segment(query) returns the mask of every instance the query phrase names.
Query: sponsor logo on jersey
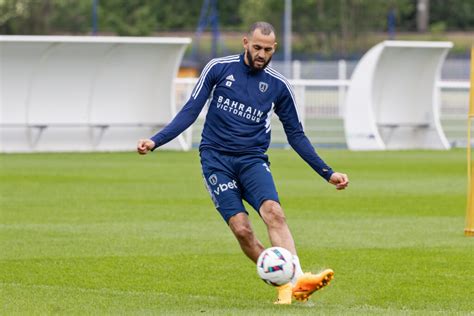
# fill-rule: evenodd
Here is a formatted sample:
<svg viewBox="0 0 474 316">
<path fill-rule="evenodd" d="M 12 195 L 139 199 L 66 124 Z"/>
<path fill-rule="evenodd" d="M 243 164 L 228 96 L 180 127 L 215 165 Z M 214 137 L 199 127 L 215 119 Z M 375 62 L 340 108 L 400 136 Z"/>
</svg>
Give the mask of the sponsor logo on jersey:
<svg viewBox="0 0 474 316">
<path fill-rule="evenodd" d="M 259 89 L 262 93 L 266 92 L 268 88 L 268 84 L 264 82 L 259 82 Z"/>
<path fill-rule="evenodd" d="M 222 183 L 218 185 L 216 189 L 213 190 L 213 192 L 217 195 L 226 191 L 230 189 L 231 190 L 236 189 L 238 188 L 237 184 L 238 183 L 234 180 L 227 183 Z"/>
<path fill-rule="evenodd" d="M 233 114 L 244 118 L 254 122 L 260 122 L 264 113 L 261 111 L 251 106 L 248 106 L 242 103 L 232 100 L 228 98 L 224 98 L 223 96 L 218 96 L 216 104 L 218 109 L 229 112 Z"/>
</svg>

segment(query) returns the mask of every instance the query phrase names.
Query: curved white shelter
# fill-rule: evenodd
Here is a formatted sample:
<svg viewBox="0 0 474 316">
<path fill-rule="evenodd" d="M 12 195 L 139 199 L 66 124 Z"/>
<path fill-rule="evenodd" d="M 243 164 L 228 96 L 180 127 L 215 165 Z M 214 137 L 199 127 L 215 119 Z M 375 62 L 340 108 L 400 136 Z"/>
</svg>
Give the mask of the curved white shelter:
<svg viewBox="0 0 474 316">
<path fill-rule="evenodd" d="M 366 53 L 358 64 L 352 76 L 345 104 L 345 128 L 346 138 L 349 149 L 354 150 L 418 149 L 449 149 L 450 146 L 441 128 L 439 117 L 440 98 L 436 84 L 440 76 L 440 70 L 447 53 L 453 45 L 449 42 L 385 41 L 375 46 Z"/>
<path fill-rule="evenodd" d="M 85 37 L 58 36 L 0 36 L 0 152 L 58 151 L 93 151 L 134 150 L 138 139 L 150 136 L 169 121 L 176 112 L 174 98 L 174 81 L 186 46 L 191 42 L 189 38 Z M 190 132 L 187 137 L 181 136 L 174 142 L 170 143 L 169 147 L 187 150 L 191 144 Z"/>
</svg>

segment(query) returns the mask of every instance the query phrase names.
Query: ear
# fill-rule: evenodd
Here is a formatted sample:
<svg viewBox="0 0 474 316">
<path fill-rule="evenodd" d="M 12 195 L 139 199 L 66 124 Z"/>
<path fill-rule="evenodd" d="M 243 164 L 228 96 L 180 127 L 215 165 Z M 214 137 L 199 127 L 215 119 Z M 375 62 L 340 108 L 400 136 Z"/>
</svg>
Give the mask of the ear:
<svg viewBox="0 0 474 316">
<path fill-rule="evenodd" d="M 243 46 L 245 50 L 248 50 L 249 41 L 247 37 L 245 35 L 242 40 Z"/>
<path fill-rule="evenodd" d="M 277 42 L 275 42 L 273 46 L 273 50 L 276 51 L 277 47 Z"/>
</svg>

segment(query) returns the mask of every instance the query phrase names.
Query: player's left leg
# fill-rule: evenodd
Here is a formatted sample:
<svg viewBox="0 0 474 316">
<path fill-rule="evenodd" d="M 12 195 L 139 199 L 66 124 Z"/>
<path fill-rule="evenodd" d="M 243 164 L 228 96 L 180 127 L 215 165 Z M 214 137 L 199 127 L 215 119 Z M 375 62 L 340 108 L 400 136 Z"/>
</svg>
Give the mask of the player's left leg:
<svg viewBox="0 0 474 316">
<path fill-rule="evenodd" d="M 282 247 L 290 251 L 294 255 L 296 255 L 296 250 L 294 240 L 289 228 L 287 224 L 285 215 L 281 206 L 278 202 L 271 200 L 265 200 L 261 205 L 259 211 L 260 214 L 267 227 L 268 234 L 272 245 Z"/>
<path fill-rule="evenodd" d="M 332 269 L 327 269 L 317 274 L 306 273 L 299 277 L 296 283 L 293 287 L 292 292 L 294 298 L 299 301 L 305 302 L 315 291 L 319 290 L 328 285 L 335 275 Z"/>
<path fill-rule="evenodd" d="M 268 233 L 272 246 L 282 247 L 290 251 L 295 258 L 296 271 L 294 280 L 296 283 L 296 278 L 303 274 L 299 262 L 296 251 L 294 240 L 287 223 L 284 212 L 279 202 L 278 195 L 266 156 L 262 155 L 242 158 L 242 167 L 239 174 L 239 181 L 241 185 L 242 194 L 245 200 L 259 213 L 267 227 Z"/>
<path fill-rule="evenodd" d="M 283 210 L 278 201 L 278 196 L 270 170 L 266 159 L 258 157 L 242 158 L 242 166 L 239 178 L 244 199 L 256 209 L 265 222 L 272 246 L 279 246 L 287 249 L 293 254 L 296 271 L 295 278 L 303 274 L 296 253 L 295 246 L 292 235 L 287 224 Z M 292 291 L 293 285 L 290 283 L 285 285 L 278 287 L 278 300 L 274 303 L 281 304 L 291 304 L 292 298 Z"/>
<path fill-rule="evenodd" d="M 297 278 L 303 275 L 303 273 L 296 253 L 296 249 L 293 237 L 288 226 L 282 207 L 278 202 L 271 200 L 265 200 L 261 205 L 259 211 L 260 214 L 267 227 L 268 234 L 272 245 L 282 247 L 288 249 L 293 254 L 295 266 L 295 275 L 290 283 L 278 287 L 278 298 L 275 304 L 291 304 L 293 293 L 293 287 L 292 283 L 296 282 Z"/>
<path fill-rule="evenodd" d="M 269 166 L 268 161 L 254 157 L 251 159 L 247 159 L 245 167 L 240 174 L 239 179 L 242 184 L 243 196 L 259 213 L 266 225 L 271 242 L 273 246 L 279 246 L 287 249 L 293 254 L 296 271 L 295 276 L 292 280 L 293 286 L 286 285 L 278 288 L 278 304 L 291 304 L 291 297 L 304 302 L 309 298 L 311 294 L 327 285 L 333 277 L 334 273 L 332 270 L 328 269 L 318 274 L 307 273 L 303 274 L 297 254 L 293 237 L 286 221 L 284 212 L 280 204 Z"/>
<path fill-rule="evenodd" d="M 332 269 L 327 269 L 318 274 L 306 273 L 303 274 L 296 251 L 293 238 L 285 219 L 285 215 L 279 203 L 267 199 L 260 208 L 260 213 L 267 226 L 268 232 L 273 245 L 283 247 L 289 250 L 293 253 L 294 257 L 296 271 L 295 276 L 292 280 L 291 294 L 287 294 L 289 290 L 287 286 L 279 288 L 279 298 L 278 302 L 282 304 L 288 304 L 288 296 L 293 296 L 296 300 L 305 302 L 316 291 L 327 285 L 333 279 L 334 273 Z"/>
</svg>

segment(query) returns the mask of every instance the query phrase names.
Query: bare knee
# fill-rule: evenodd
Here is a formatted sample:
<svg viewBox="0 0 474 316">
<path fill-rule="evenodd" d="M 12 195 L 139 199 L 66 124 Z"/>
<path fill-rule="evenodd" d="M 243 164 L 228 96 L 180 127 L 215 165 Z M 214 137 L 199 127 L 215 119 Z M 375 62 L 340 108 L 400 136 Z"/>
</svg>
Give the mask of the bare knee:
<svg viewBox="0 0 474 316">
<path fill-rule="evenodd" d="M 253 240 L 253 232 L 251 228 L 247 226 L 243 225 L 241 226 L 235 227 L 232 229 L 234 234 L 239 240 L 244 241 L 249 241 Z"/>
<path fill-rule="evenodd" d="M 254 234 L 249 222 L 247 221 L 229 221 L 229 225 L 232 231 L 236 237 L 239 241 L 250 241 L 254 239 Z"/>
<path fill-rule="evenodd" d="M 263 202 L 260 208 L 260 214 L 262 217 L 265 223 L 269 226 L 277 226 L 286 225 L 286 219 L 282 208 L 279 203 L 278 203 L 274 201 L 268 200 Z"/>
</svg>

